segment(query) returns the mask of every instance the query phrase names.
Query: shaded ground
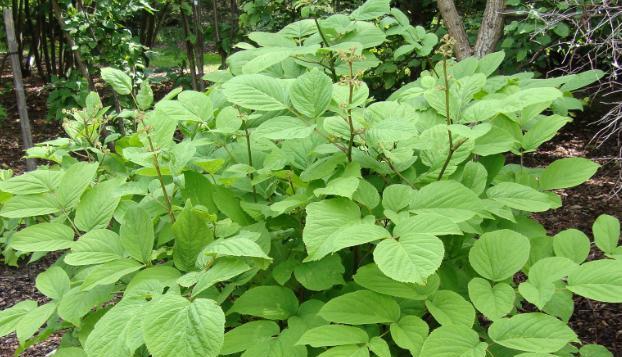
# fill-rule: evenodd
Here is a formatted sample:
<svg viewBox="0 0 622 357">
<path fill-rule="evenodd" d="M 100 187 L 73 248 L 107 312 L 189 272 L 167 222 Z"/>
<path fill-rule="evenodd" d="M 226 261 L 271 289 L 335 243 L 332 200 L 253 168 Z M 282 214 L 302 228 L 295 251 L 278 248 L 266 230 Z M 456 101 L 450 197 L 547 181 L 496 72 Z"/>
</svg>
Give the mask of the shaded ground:
<svg viewBox="0 0 622 357">
<path fill-rule="evenodd" d="M 597 128 L 588 125 L 590 118 L 598 117 L 598 110 L 588 113 L 579 114 L 579 119 L 569 125 L 551 142 L 544 145 L 539 152 L 526 157 L 525 162 L 527 166 L 544 166 L 559 158 L 577 156 L 587 157 L 603 165 L 595 177 L 582 186 L 561 192 L 564 205 L 560 209 L 542 214 L 536 216 L 552 234 L 567 228 L 578 228 L 591 236 L 591 225 L 595 218 L 602 213 L 607 213 L 622 219 L 622 198 L 612 194 L 619 185 L 620 161 L 615 143 L 604 145 L 598 148 L 588 144 Z M 577 298 L 571 325 L 584 343 L 597 343 L 605 345 L 617 356 L 622 356 L 622 304 L 604 304 Z M 45 259 L 30 266 L 23 265 L 18 268 L 8 267 L 0 262 L 0 310 L 28 298 L 42 302 L 46 299 L 35 291 L 34 282 L 36 275 L 52 263 L 52 259 Z M 0 168 L 10 168 L 17 172 L 23 172 L 25 165 L 20 148 L 21 139 L 13 90 L 0 90 L 0 102 L 7 110 L 9 116 L 4 122 L 0 122 Z M 26 85 L 30 115 L 32 120 L 34 141 L 39 142 L 56 137 L 63 132 L 58 122 L 48 122 L 44 119 L 46 112 L 46 92 L 41 86 L 29 81 Z M 22 356 L 44 356 L 53 350 L 60 340 L 59 336 L 53 336 L 46 341 L 27 350 Z M 11 356 L 18 344 L 14 334 L 0 339 L 0 356 Z M 3 76 L 2 85 L 9 83 L 10 77 Z M 168 88 L 162 88 L 160 95 Z"/>
<path fill-rule="evenodd" d="M 595 127 L 589 125 L 589 117 L 595 118 L 599 114 L 597 110 L 591 113 L 578 113 L 579 118 L 564 128 L 562 132 L 551 142 L 544 144 L 539 152 L 532 154 L 524 161 L 527 166 L 544 166 L 559 158 L 579 156 L 589 158 L 601 165 L 595 176 L 583 185 L 560 192 L 563 204 L 559 209 L 535 215 L 537 219 L 543 224 L 552 235 L 567 228 L 577 228 L 591 237 L 591 228 L 594 221 L 600 214 L 606 213 L 622 219 L 622 197 L 615 193 L 622 185 L 619 181 L 622 161 L 618 158 L 618 146 L 614 143 L 607 143 L 598 147 L 589 142 L 596 131 Z M 596 343 L 604 345 L 613 352 L 615 356 L 622 356 L 622 304 L 606 304 L 576 297 L 575 308 L 570 324 L 584 343 Z M 592 259 L 603 254 L 593 249 L 588 259 Z"/>
</svg>

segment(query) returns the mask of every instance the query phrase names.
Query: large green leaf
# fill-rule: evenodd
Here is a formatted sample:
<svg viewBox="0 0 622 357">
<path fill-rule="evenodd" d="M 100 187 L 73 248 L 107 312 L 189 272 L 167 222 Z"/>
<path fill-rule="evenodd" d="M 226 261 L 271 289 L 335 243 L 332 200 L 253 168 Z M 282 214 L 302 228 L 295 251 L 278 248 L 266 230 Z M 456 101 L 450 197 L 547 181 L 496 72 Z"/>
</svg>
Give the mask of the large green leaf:
<svg viewBox="0 0 622 357">
<path fill-rule="evenodd" d="M 298 301 L 292 290 L 284 287 L 276 286 L 259 286 L 250 289 L 236 299 L 228 314 L 233 313 L 238 313 L 242 315 L 249 315 L 272 320 L 285 320 L 296 313 L 298 309 Z"/>
<path fill-rule="evenodd" d="M 71 228 L 65 225 L 57 223 L 40 223 L 25 228 L 15 233 L 11 242 L 11 247 L 17 250 L 27 252 L 46 252 L 60 250 L 70 248 L 73 244 L 74 233 Z"/>
<path fill-rule="evenodd" d="M 316 118 L 323 114 L 328 107 L 332 97 L 332 82 L 330 78 L 319 70 L 315 68 L 299 77 L 295 80 L 290 89 L 290 99 L 294 108 L 303 115 L 310 118 Z"/>
<path fill-rule="evenodd" d="M 195 286 L 192 291 L 192 295 L 195 296 L 219 282 L 228 280 L 237 276 L 251 269 L 251 267 L 242 260 L 236 257 L 221 257 L 205 272 L 201 272 L 198 278 Z"/>
<path fill-rule="evenodd" d="M 323 257 L 321 260 L 308 262 L 298 265 L 294 270 L 295 279 L 302 284 L 307 290 L 318 291 L 328 290 L 335 285 L 341 285 L 345 284 L 343 277 L 345 269 L 338 254 Z"/>
<path fill-rule="evenodd" d="M 80 286 L 76 286 L 66 293 L 63 296 L 58 307 L 58 314 L 62 319 L 79 327 L 81 324 L 81 318 L 89 312 L 94 307 L 109 301 L 111 299 L 113 290 L 113 285 L 107 286 L 98 286 L 87 291 L 81 290 Z"/>
<path fill-rule="evenodd" d="M 85 349 L 89 356 L 98 357 L 112 356 L 125 357 L 129 357 L 133 356 L 136 349 L 144 343 L 143 338 L 142 326 L 143 310 L 148 302 L 141 298 L 129 298 L 121 301 L 106 313 L 102 318 L 98 320 L 93 329 L 86 340 Z"/>
<path fill-rule="evenodd" d="M 408 315 L 401 317 L 399 321 L 391 324 L 390 327 L 390 333 L 397 346 L 409 350 L 412 355 L 418 355 L 429 332 L 429 328 L 426 322 L 423 321 L 420 317 L 412 315 Z"/>
<path fill-rule="evenodd" d="M 488 197 L 508 207 L 529 212 L 540 212 L 545 211 L 551 208 L 551 203 L 549 197 L 546 193 L 540 192 L 528 186 L 523 185 L 511 182 L 502 182 L 488 189 L 486 193 Z"/>
<path fill-rule="evenodd" d="M 583 264 L 577 269 L 570 273 L 568 277 L 568 284 L 567 288 L 574 293 L 594 300 L 612 303 L 622 303 L 622 261 L 618 260 L 599 260 L 590 262 Z"/>
<path fill-rule="evenodd" d="M 427 278 L 435 272 L 440 267 L 444 254 L 444 249 L 443 242 L 435 236 L 428 234 L 422 234 L 405 232 L 395 239 L 388 239 L 384 240 L 378 244 L 374 251 L 374 260 L 382 272 L 389 277 L 397 281 L 411 283 L 424 284 Z"/>
<path fill-rule="evenodd" d="M 265 138 L 273 140 L 302 139 L 311 135 L 315 129 L 315 125 L 311 125 L 298 118 L 286 116 L 281 116 L 269 119 L 263 123 L 253 131 L 252 138 Z"/>
<path fill-rule="evenodd" d="M 439 327 L 432 332 L 424 342 L 421 351 L 420 356 L 433 357 L 463 357 L 467 356 L 474 357 L 486 357 L 487 344 L 480 341 L 478 334 L 470 328 L 463 325 L 448 325 Z"/>
<path fill-rule="evenodd" d="M 101 229 L 107 227 L 120 201 L 120 197 L 117 193 L 116 190 L 120 183 L 118 180 L 112 180 L 98 184 L 91 190 L 86 192 L 78 204 L 74 221 L 76 227 L 82 231 L 87 232 L 96 229 Z"/>
<path fill-rule="evenodd" d="M 359 268 L 353 278 L 357 284 L 367 289 L 383 294 L 406 299 L 419 300 L 424 300 L 438 289 L 440 282 L 438 275 L 432 275 L 427 279 L 425 284 L 418 284 L 398 282 L 388 277 L 382 273 L 376 264 L 369 264 Z"/>
<path fill-rule="evenodd" d="M 183 271 L 189 271 L 194 269 L 198 255 L 205 246 L 213 240 L 213 231 L 207 226 L 204 217 L 190 206 L 186 206 L 178 216 L 175 222 L 172 226 L 172 230 L 175 237 L 175 244 L 173 250 L 173 259 L 176 267 Z"/>
<path fill-rule="evenodd" d="M 70 279 L 66 272 L 61 268 L 57 266 L 53 266 L 38 275 L 36 279 L 36 289 L 51 299 L 60 300 L 65 293 L 70 289 Z"/>
<path fill-rule="evenodd" d="M 609 215 L 603 214 L 596 219 L 592 227 L 595 244 L 599 249 L 607 254 L 613 254 L 615 249 L 618 245 L 620 238 L 620 223 L 618 219 Z"/>
<path fill-rule="evenodd" d="M 245 351 L 255 345 L 264 343 L 272 337 L 280 332 L 279 326 L 274 321 L 259 320 L 251 321 L 230 330 L 224 335 L 224 343 L 220 352 L 221 355 L 227 355 Z"/>
<path fill-rule="evenodd" d="M 570 342 L 579 342 L 576 334 L 563 322 L 551 316 L 541 313 L 522 313 L 509 318 L 505 318 L 495 321 L 489 328 L 488 333 L 491 339 L 501 345 L 515 350 L 537 353 L 550 353 L 558 351 Z"/>
<path fill-rule="evenodd" d="M 590 242 L 588 237 L 582 232 L 576 229 L 567 229 L 556 234 L 553 239 L 553 248 L 556 256 L 565 257 L 570 259 L 575 262 L 580 264 L 588 257 L 590 249 Z"/>
<path fill-rule="evenodd" d="M 453 181 L 438 181 L 427 185 L 414 194 L 410 208 L 416 213 L 431 213 L 445 216 L 456 222 L 461 222 L 469 219 L 475 215 L 482 208 L 481 201 L 474 192 L 461 184 Z"/>
<path fill-rule="evenodd" d="M 58 203 L 56 198 L 48 194 L 34 194 L 32 195 L 20 195 L 14 196 L 4 203 L 0 212 L 0 216 L 11 219 L 16 218 L 21 218 L 52 214 L 61 211 L 61 208 Z"/>
<path fill-rule="evenodd" d="M 359 207 L 353 202 L 344 198 L 335 198 L 309 204 L 306 209 L 307 215 L 306 223 L 303 233 L 303 239 L 309 256 L 306 260 L 318 260 L 331 253 L 347 247 L 363 244 L 390 236 L 389 232 L 382 227 L 374 224 L 361 222 Z"/>
<path fill-rule="evenodd" d="M 148 304 L 145 309 L 142 321 L 143 336 L 148 350 L 153 357 L 200 356 L 212 357 L 218 356 L 224 340 L 225 315 L 214 300 L 198 298 L 191 302 L 182 296 L 171 294 L 166 294 Z"/>
<path fill-rule="evenodd" d="M 71 247 L 71 252 L 63 258 L 66 264 L 78 266 L 83 265 L 99 264 L 123 258 L 125 253 L 118 234 L 112 231 L 103 229 L 98 229 L 90 231 L 78 239 Z"/>
<path fill-rule="evenodd" d="M 442 325 L 463 325 L 469 327 L 473 325 L 475 318 L 475 311 L 472 305 L 460 295 L 455 292 L 448 290 L 439 290 L 433 295 L 432 299 L 426 301 L 425 303 L 431 315 Z"/>
<path fill-rule="evenodd" d="M 180 103 L 189 111 L 205 122 L 209 121 L 213 116 L 213 108 L 211 99 L 204 93 L 199 92 L 195 91 L 187 90 L 180 93 L 177 98 Z"/>
<path fill-rule="evenodd" d="M 116 282 L 123 277 L 142 268 L 144 266 L 132 259 L 126 258 L 128 259 L 121 259 L 112 261 L 95 266 L 86 276 L 81 286 L 81 290 L 86 291 L 100 285 L 108 285 Z"/>
<path fill-rule="evenodd" d="M 482 234 L 479 239 L 475 242 L 469 253 L 469 261 L 474 270 L 482 276 L 493 281 L 501 281 L 511 277 L 524 266 L 529 258 L 530 246 L 529 239 L 519 233 L 509 230 L 500 230 Z"/>
<path fill-rule="evenodd" d="M 56 309 L 56 303 L 53 302 L 41 305 L 22 316 L 17 323 L 15 327 L 17 337 L 22 344 L 36 333 L 39 329 L 52 315 Z"/>
<path fill-rule="evenodd" d="M 143 263 L 147 263 L 151 261 L 151 254 L 155 238 L 153 224 L 149 216 L 145 210 L 136 205 L 125 211 L 124 220 L 119 232 L 122 245 L 130 256 Z"/>
<path fill-rule="evenodd" d="M 25 173 L 21 175 L 15 176 L 5 181 L 0 181 L 0 191 L 7 192 L 16 195 L 27 195 L 50 192 L 55 190 L 58 186 L 63 172 L 41 169 L 37 169 L 37 170 Z"/>
<path fill-rule="evenodd" d="M 508 283 L 498 283 L 493 286 L 487 281 L 481 278 L 473 278 L 468 285 L 469 298 L 477 310 L 481 312 L 490 320 L 494 321 L 510 313 L 514 305 L 516 296 L 513 288 Z"/>
<path fill-rule="evenodd" d="M 369 342 L 369 337 L 365 330 L 357 327 L 341 325 L 324 325 L 309 330 L 305 332 L 297 343 L 303 345 L 309 345 L 313 347 L 322 347 L 355 344 L 363 344 Z"/>
<path fill-rule="evenodd" d="M 599 165 L 585 158 L 566 158 L 557 160 L 545 168 L 540 178 L 540 187 L 545 190 L 567 188 L 576 186 L 586 181 L 593 176 L 598 169 Z"/>
<path fill-rule="evenodd" d="M 248 109 L 263 111 L 270 111 L 287 109 L 288 105 L 288 99 L 286 83 L 282 80 L 267 76 L 258 74 L 249 74 L 237 76 L 228 81 L 223 85 L 224 93 L 228 101 Z"/>
<path fill-rule="evenodd" d="M 29 312 L 37 308 L 37 302 L 32 300 L 26 300 L 17 303 L 9 308 L 0 311 L 0 336 L 4 336 L 14 331 L 20 319 Z"/>
<path fill-rule="evenodd" d="M 367 324 L 384 323 L 397 322 L 400 316 L 400 308 L 396 301 L 392 298 L 369 291 L 365 290 L 362 290 L 342 295 L 332 299 L 323 306 L 318 313 L 320 317 L 332 322 L 356 325 Z"/>
<path fill-rule="evenodd" d="M 224 239 L 219 239 L 207 245 L 203 251 L 203 254 L 219 256 L 247 257 L 271 260 L 256 242 L 243 235 L 236 236 Z"/>
<path fill-rule="evenodd" d="M 389 13 L 390 9 L 390 0 L 368 0 L 352 12 L 351 17 L 356 20 L 371 20 Z"/>
<path fill-rule="evenodd" d="M 82 194 L 95 178 L 98 167 L 98 163 L 92 163 L 80 162 L 73 165 L 65 171 L 61 180 L 57 193 L 59 204 L 63 207 L 68 208 L 72 208 L 76 206 Z"/>
<path fill-rule="evenodd" d="M 131 93 L 133 87 L 131 78 L 127 74 L 120 70 L 113 68 L 109 67 L 101 68 L 101 76 L 103 80 L 107 83 L 119 94 L 123 95 L 127 95 Z"/>
</svg>

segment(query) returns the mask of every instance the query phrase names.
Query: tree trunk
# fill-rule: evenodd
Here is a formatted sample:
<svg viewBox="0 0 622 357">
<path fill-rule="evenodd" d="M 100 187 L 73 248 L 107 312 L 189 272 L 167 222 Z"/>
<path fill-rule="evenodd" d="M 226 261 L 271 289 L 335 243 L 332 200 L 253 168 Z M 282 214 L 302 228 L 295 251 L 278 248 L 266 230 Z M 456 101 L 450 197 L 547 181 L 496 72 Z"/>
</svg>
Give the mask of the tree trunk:
<svg viewBox="0 0 622 357">
<path fill-rule="evenodd" d="M 19 58 L 17 54 L 18 46 L 16 40 L 14 25 L 11 10 L 5 7 L 4 12 L 4 17 L 5 27 L 7 34 L 7 42 L 10 55 L 17 100 L 17 104 L 20 118 L 20 123 L 24 150 L 25 150 L 33 146 L 30 124 L 26 104 L 26 100 L 24 91 Z M 26 159 L 27 171 L 31 171 L 36 169 L 36 163 L 34 159 Z"/>
<path fill-rule="evenodd" d="M 219 26 L 220 26 L 218 6 L 216 0 L 212 0 L 213 15 L 212 18 L 212 24 L 214 28 L 214 39 L 217 50 L 221 59 L 221 64 L 220 68 L 226 68 L 226 60 L 227 54 L 223 47 L 222 40 L 220 34 L 220 30 Z"/>
<path fill-rule="evenodd" d="M 192 4 L 193 20 L 195 29 L 196 39 L 195 48 L 195 52 L 197 72 L 197 78 L 198 88 L 201 92 L 205 90 L 205 84 L 203 79 L 204 73 L 204 37 L 203 33 L 202 22 L 201 9 L 198 4 L 199 1 L 193 0 Z"/>
<path fill-rule="evenodd" d="M 474 48 L 471 47 L 464 26 L 462 19 L 457 10 L 453 0 L 437 0 L 437 4 L 442 16 L 444 22 L 450 36 L 456 41 L 455 54 L 458 60 L 474 55 L 477 57 L 481 57 L 495 50 L 496 45 L 502 34 L 503 28 L 503 18 L 504 0 L 487 0 L 483 18 L 480 27 Z"/>
<path fill-rule="evenodd" d="M 503 30 L 504 20 L 503 16 L 504 4 L 504 0 L 488 0 L 485 7 L 484 16 L 481 23 L 474 51 L 474 55 L 478 57 L 482 57 L 487 54 L 494 51 L 497 43 L 501 37 Z"/>
<path fill-rule="evenodd" d="M 442 16 L 444 22 L 449 34 L 456 42 L 455 50 L 456 58 L 459 60 L 468 57 L 472 55 L 472 51 L 464 26 L 462 19 L 456 8 L 453 0 L 437 0 L 437 4 Z"/>
<path fill-rule="evenodd" d="M 64 20 L 62 15 L 61 10 L 56 0 L 52 0 L 52 8 L 57 21 L 62 32 L 64 33 L 69 50 L 72 50 L 77 65 L 83 77 L 87 80 L 89 87 L 90 91 L 95 91 L 94 83 L 86 65 L 81 56 L 78 50 L 73 50 L 76 46 L 75 42 L 69 32 L 65 31 L 65 27 Z"/>
<path fill-rule="evenodd" d="M 188 19 L 188 17 L 185 13 L 183 7 L 183 0 L 181 0 L 179 5 L 182 5 L 180 10 L 182 18 L 182 22 L 184 31 L 184 34 L 186 38 L 186 48 L 188 60 L 188 65 L 191 77 L 193 91 L 198 89 L 196 69 L 194 50 L 193 45 L 190 39 L 191 31 Z"/>
</svg>

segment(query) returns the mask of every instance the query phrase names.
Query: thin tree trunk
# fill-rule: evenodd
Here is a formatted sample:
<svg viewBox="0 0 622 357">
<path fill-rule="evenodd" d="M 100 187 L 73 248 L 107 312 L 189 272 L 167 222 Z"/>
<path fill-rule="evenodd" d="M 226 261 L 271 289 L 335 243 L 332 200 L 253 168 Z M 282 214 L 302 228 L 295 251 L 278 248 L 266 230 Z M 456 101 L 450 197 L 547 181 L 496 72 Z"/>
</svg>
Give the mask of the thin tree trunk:
<svg viewBox="0 0 622 357">
<path fill-rule="evenodd" d="M 24 91 L 23 83 L 19 58 L 17 54 L 18 48 L 15 35 L 15 30 L 11 10 L 5 7 L 4 12 L 5 27 L 7 34 L 7 41 L 10 54 L 18 108 L 24 150 L 32 147 L 33 145 L 30 124 L 26 104 L 26 99 Z M 33 159 L 27 159 L 26 162 L 27 170 L 31 171 L 36 169 L 36 161 Z"/>
<path fill-rule="evenodd" d="M 223 47 L 222 40 L 220 35 L 219 20 L 219 13 L 218 9 L 217 0 L 212 0 L 212 4 L 213 12 L 212 21 L 214 29 L 215 39 L 215 44 L 219 54 L 221 60 L 221 64 L 220 68 L 226 68 L 226 60 L 227 54 Z"/>
<path fill-rule="evenodd" d="M 474 56 L 481 57 L 489 53 L 494 51 L 503 31 L 504 19 L 503 15 L 504 5 L 504 0 L 488 0 L 486 6 L 474 50 Z"/>
<path fill-rule="evenodd" d="M 63 16 L 60 8 L 56 0 L 52 0 L 52 5 L 54 14 L 61 30 L 64 34 L 66 39 L 69 50 L 71 50 L 76 47 L 75 42 L 69 32 L 65 31 L 65 26 Z M 87 66 L 83 60 L 78 50 L 77 49 L 72 51 L 75 58 L 76 63 L 83 77 L 87 80 L 90 90 L 94 92 L 95 88 L 94 83 Z"/>
<path fill-rule="evenodd" d="M 49 49 L 46 32 L 43 30 L 45 22 L 45 18 L 43 8 L 42 10 L 43 5 L 41 0 L 39 0 L 38 7 L 38 21 L 37 19 L 38 27 L 38 31 L 41 41 L 41 47 L 45 64 L 46 70 L 46 82 L 49 82 L 51 79 L 52 69 L 52 65 L 50 59 Z M 50 32 L 51 32 L 54 26 L 49 26 Z"/>
<path fill-rule="evenodd" d="M 189 23 L 188 18 L 184 11 L 182 6 L 181 10 L 182 20 L 183 27 L 186 40 L 186 48 L 188 60 L 188 66 L 190 71 L 193 91 L 198 89 L 196 69 L 195 59 L 193 45 L 190 39 L 191 32 Z M 183 5 L 183 0 L 180 0 L 180 5 Z"/>
<path fill-rule="evenodd" d="M 57 73 L 55 74 L 60 76 L 57 64 L 56 49 L 56 28 L 55 23 L 52 12 L 50 10 L 48 13 L 48 23 L 50 30 L 50 57 L 51 63 L 50 74 Z M 48 3 L 49 6 L 48 11 L 51 7 L 51 0 Z"/>
<path fill-rule="evenodd" d="M 160 14 L 156 17 L 155 24 L 154 28 L 149 40 L 149 47 L 153 47 L 155 43 L 157 36 L 162 25 L 167 17 L 169 13 L 170 8 L 170 4 L 166 3 L 162 9 L 160 10 Z"/>
<path fill-rule="evenodd" d="M 198 87 L 200 91 L 205 91 L 205 84 L 203 79 L 204 73 L 204 37 L 203 33 L 202 22 L 201 9 L 196 0 L 192 0 L 192 6 L 193 18 L 196 36 L 195 52 L 197 73 L 197 79 Z"/>
<path fill-rule="evenodd" d="M 437 0 L 437 4 L 449 34 L 456 42 L 455 50 L 456 58 L 459 60 L 468 57 L 472 55 L 472 51 L 464 26 L 462 19 L 457 10 L 453 0 Z"/>
</svg>

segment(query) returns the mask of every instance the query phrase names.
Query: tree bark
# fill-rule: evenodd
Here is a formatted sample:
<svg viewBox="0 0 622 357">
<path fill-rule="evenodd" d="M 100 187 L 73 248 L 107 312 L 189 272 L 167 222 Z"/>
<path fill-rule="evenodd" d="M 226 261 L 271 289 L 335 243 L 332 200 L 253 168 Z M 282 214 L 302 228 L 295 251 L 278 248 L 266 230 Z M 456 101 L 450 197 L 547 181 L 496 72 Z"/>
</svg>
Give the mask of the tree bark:
<svg viewBox="0 0 622 357">
<path fill-rule="evenodd" d="M 473 55 L 477 57 L 481 57 L 495 50 L 498 41 L 502 35 L 504 19 L 503 20 L 504 0 L 487 0 L 483 18 L 479 30 L 475 46 L 472 48 L 469 42 L 462 19 L 456 8 L 455 4 L 453 0 L 437 0 L 437 4 L 449 34 L 456 41 L 455 52 L 456 58 L 459 60 Z"/>
<path fill-rule="evenodd" d="M 190 72 L 192 82 L 192 86 L 193 90 L 197 90 L 198 88 L 196 69 L 194 50 L 194 47 L 190 39 L 191 29 L 189 23 L 188 17 L 184 11 L 183 6 L 183 0 L 180 0 L 180 10 L 182 18 L 183 30 L 184 28 L 184 34 L 186 38 L 186 48 L 188 60 L 188 65 Z"/>
<path fill-rule="evenodd" d="M 195 59 L 197 70 L 197 79 L 198 87 L 200 91 L 205 91 L 205 83 L 203 79 L 204 73 L 204 38 L 202 24 L 201 8 L 200 7 L 197 0 L 193 0 L 192 3 L 193 20 L 196 34 L 195 53 L 196 61 Z"/>
<path fill-rule="evenodd" d="M 474 55 L 478 57 L 482 57 L 487 54 L 494 51 L 497 43 L 501 37 L 503 31 L 504 17 L 503 19 L 504 0 L 488 0 L 485 7 L 484 16 L 481 23 L 474 51 Z"/>
<path fill-rule="evenodd" d="M 90 91 L 95 91 L 95 88 L 93 80 L 89 73 L 88 68 L 78 50 L 73 50 L 76 46 L 75 42 L 69 32 L 65 31 L 65 25 L 62 13 L 60 8 L 56 0 L 52 0 L 52 9 L 55 17 L 62 32 L 64 33 L 68 47 L 72 51 L 77 65 L 83 77 L 87 80 L 89 87 Z"/>
<path fill-rule="evenodd" d="M 31 130 L 29 118 L 26 105 L 26 99 L 24 91 L 23 82 L 19 57 L 17 53 L 18 47 L 16 39 L 12 13 L 11 9 L 5 8 L 3 13 L 4 15 L 5 28 L 7 33 L 7 42 L 10 55 L 16 94 L 18 110 L 20 118 L 20 122 L 22 138 L 24 150 L 33 147 Z M 31 171 L 36 169 L 36 161 L 33 159 L 26 159 L 27 171 Z"/>
<path fill-rule="evenodd" d="M 218 6 L 216 0 L 212 0 L 212 8 L 213 13 L 212 20 L 212 24 L 214 28 L 214 39 L 217 50 L 221 59 L 221 64 L 220 68 L 226 68 L 226 60 L 227 54 L 223 47 L 220 34 L 220 26 Z"/>
<path fill-rule="evenodd" d="M 473 52 L 466 33 L 462 19 L 457 10 L 453 0 L 437 0 L 437 4 L 442 16 L 444 22 L 449 34 L 456 42 L 455 50 L 456 58 L 459 60 L 471 56 Z"/>
</svg>

